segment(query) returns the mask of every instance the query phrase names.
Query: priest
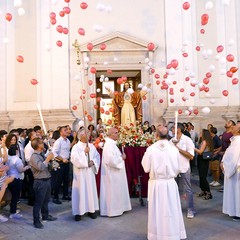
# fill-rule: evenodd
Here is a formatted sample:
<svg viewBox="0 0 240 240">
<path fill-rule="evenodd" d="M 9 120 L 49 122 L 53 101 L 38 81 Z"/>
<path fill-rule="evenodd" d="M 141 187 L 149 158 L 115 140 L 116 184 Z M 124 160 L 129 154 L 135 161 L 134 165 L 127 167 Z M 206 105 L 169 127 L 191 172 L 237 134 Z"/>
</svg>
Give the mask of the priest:
<svg viewBox="0 0 240 240">
<path fill-rule="evenodd" d="M 119 149 L 116 144 L 116 140 L 118 139 L 118 130 L 115 128 L 110 128 L 108 132 L 108 138 L 104 139 L 106 140 L 104 145 L 102 157 L 101 177 L 100 192 L 100 215 L 103 216 L 113 217 L 122 215 L 124 211 L 129 211 L 133 208 L 131 206 L 129 194 L 124 160 L 126 159 L 125 153 L 121 153 Z"/>
<path fill-rule="evenodd" d="M 87 140 L 88 138 L 84 128 L 81 128 L 78 133 L 78 139 L 79 139 L 78 143 L 73 146 L 71 154 L 71 161 L 73 165 L 73 173 L 72 196 L 72 212 L 75 217 L 75 221 L 80 221 L 83 214 L 88 213 L 89 217 L 93 219 L 97 218 L 96 210 L 99 210 L 97 191 L 95 175 L 98 173 L 100 161 L 100 156 L 93 144 L 89 143 L 87 145 Z"/>
<path fill-rule="evenodd" d="M 227 149 L 224 155 L 221 163 L 221 167 L 224 172 L 224 182 L 223 203 L 223 213 L 227 214 L 232 217 L 234 221 L 240 221 L 240 190 L 239 192 L 240 186 L 240 150 L 239 152 L 240 146 L 240 124 L 239 121 L 236 125 L 231 127 L 231 131 L 233 135 L 230 140 L 231 142 L 230 146 Z"/>
<path fill-rule="evenodd" d="M 165 126 L 159 125 L 157 131 L 157 133 L 159 140 L 148 148 L 143 157 L 142 161 L 142 165 L 146 173 L 149 173 L 148 192 L 148 240 L 155 240 L 162 239 L 167 240 L 173 240 L 186 239 L 186 234 L 183 219 L 178 187 L 175 178 L 180 172 L 179 153 L 178 151 L 172 143 L 168 141 L 168 131 Z"/>
</svg>

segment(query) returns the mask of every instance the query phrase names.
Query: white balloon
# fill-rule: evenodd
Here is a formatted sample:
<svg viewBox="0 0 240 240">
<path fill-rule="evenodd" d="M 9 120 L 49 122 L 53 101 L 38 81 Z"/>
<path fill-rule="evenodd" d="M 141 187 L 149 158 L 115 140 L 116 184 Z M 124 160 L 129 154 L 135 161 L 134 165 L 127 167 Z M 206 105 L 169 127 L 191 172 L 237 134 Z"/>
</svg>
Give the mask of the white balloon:
<svg viewBox="0 0 240 240">
<path fill-rule="evenodd" d="M 188 110 L 192 112 L 193 111 L 193 107 L 189 107 Z"/>
<path fill-rule="evenodd" d="M 89 57 L 85 56 L 87 57 L 84 57 L 84 62 L 87 63 L 90 61 Z"/>
<path fill-rule="evenodd" d="M 189 99 L 189 96 L 185 95 L 187 96 L 184 96 L 184 99 L 187 100 Z"/>
<path fill-rule="evenodd" d="M 194 72 L 190 72 L 189 75 L 190 78 L 194 78 L 196 74 Z"/>
<path fill-rule="evenodd" d="M 147 91 L 148 88 L 145 86 L 143 86 L 142 89 L 143 91 Z"/>
<path fill-rule="evenodd" d="M 75 105 L 79 105 L 79 101 L 77 101 L 76 100 Z"/>
<path fill-rule="evenodd" d="M 115 62 L 119 60 L 118 59 L 117 57 L 113 57 L 115 58 L 113 59 Z"/>
<path fill-rule="evenodd" d="M 184 69 L 187 71 L 191 68 L 190 67 L 186 65 Z"/>
<path fill-rule="evenodd" d="M 102 78 L 101 77 L 99 81 L 102 82 L 105 80 Z"/>
<path fill-rule="evenodd" d="M 207 49 L 206 53 L 207 53 L 208 56 L 211 56 L 213 54 L 213 50 L 211 49 Z"/>
<path fill-rule="evenodd" d="M 208 59 L 209 55 L 208 57 L 207 50 L 203 50 L 202 53 L 203 60 L 204 58 L 205 60 Z"/>
<path fill-rule="evenodd" d="M 22 5 L 22 0 L 14 0 L 14 7 L 21 7 Z"/>
<path fill-rule="evenodd" d="M 212 9 L 213 7 L 213 3 L 210 1 L 208 1 L 207 3 L 206 1 L 205 8 L 205 9 L 209 10 L 207 9 Z"/>
<path fill-rule="evenodd" d="M 151 61 L 147 64 L 150 66 L 154 65 L 153 64 Z"/>
<path fill-rule="evenodd" d="M 105 102 L 102 102 L 102 106 L 105 106 Z"/>
<path fill-rule="evenodd" d="M 230 39 L 228 43 L 229 47 L 230 46 L 234 45 L 235 41 L 232 39 Z"/>
<path fill-rule="evenodd" d="M 104 80 L 106 81 L 109 81 L 109 78 L 107 77 L 106 76 Z"/>
<path fill-rule="evenodd" d="M 107 13 L 110 13 L 112 10 L 112 6 L 106 6 L 105 9 Z"/>
<path fill-rule="evenodd" d="M 108 62 L 106 61 L 103 62 L 104 65 L 108 65 Z"/>
<path fill-rule="evenodd" d="M 105 5 L 104 5 L 100 3 L 97 4 L 97 9 L 100 11 L 105 11 L 106 9 Z"/>
<path fill-rule="evenodd" d="M 97 32 L 101 32 L 103 30 L 103 26 L 101 25 L 96 24 L 93 26 L 93 30 Z"/>
<path fill-rule="evenodd" d="M 150 70 L 150 66 L 145 66 L 145 70 L 147 71 Z"/>
<path fill-rule="evenodd" d="M 18 15 L 21 16 L 25 15 L 25 9 L 23 8 L 18 8 Z"/>
<path fill-rule="evenodd" d="M 148 63 L 150 61 L 149 58 L 145 58 L 145 63 Z"/>
<path fill-rule="evenodd" d="M 96 88 L 96 92 L 100 93 L 99 92 L 101 91 L 99 87 L 97 90 Z"/>
<path fill-rule="evenodd" d="M 183 41 L 182 45 L 185 46 L 187 46 L 190 42 L 191 41 L 186 40 L 184 41 Z"/>
<path fill-rule="evenodd" d="M 226 74 L 226 70 L 225 69 L 221 69 L 220 72 L 221 75 L 225 75 Z"/>
<path fill-rule="evenodd" d="M 210 65 L 208 69 L 209 69 L 210 72 L 214 72 L 215 68 L 215 66 L 214 65 Z"/>
<path fill-rule="evenodd" d="M 211 94 L 207 92 L 206 94 L 205 92 L 205 97 L 209 98 L 210 96 L 211 98 Z"/>
<path fill-rule="evenodd" d="M 130 88 L 126 91 L 130 94 L 131 94 L 135 91 L 131 88 Z"/>
<path fill-rule="evenodd" d="M 81 78 L 79 74 L 76 74 L 74 78 L 76 81 L 79 81 Z"/>
<path fill-rule="evenodd" d="M 225 65 L 226 61 L 227 60 L 223 57 L 221 57 L 219 61 L 221 65 Z"/>
<path fill-rule="evenodd" d="M 138 84 L 138 88 L 141 89 L 142 89 L 143 85 L 144 84 Z"/>
<path fill-rule="evenodd" d="M 216 100 L 215 99 L 211 99 L 208 101 L 212 104 L 215 104 Z"/>
<path fill-rule="evenodd" d="M 216 61 L 220 60 L 220 56 L 218 55 L 216 55 L 215 58 Z"/>
<path fill-rule="evenodd" d="M 58 1 L 59 0 L 52 0 L 52 3 L 55 7 L 57 5 Z"/>
<path fill-rule="evenodd" d="M 203 107 L 201 111 L 206 114 L 210 113 L 210 111 L 211 111 L 209 107 L 204 107 L 204 109 Z"/>
<path fill-rule="evenodd" d="M 50 23 L 46 23 L 45 27 L 46 29 L 50 29 L 51 25 Z"/>
<path fill-rule="evenodd" d="M 172 68 L 169 70 L 169 75 L 175 75 L 176 74 L 176 70 Z"/>
<path fill-rule="evenodd" d="M 199 90 L 201 87 L 202 89 L 203 84 L 202 83 L 198 83 Z"/>
<path fill-rule="evenodd" d="M 224 6 L 225 5 L 229 5 L 230 4 L 230 0 L 222 0 Z"/>
<path fill-rule="evenodd" d="M 167 85 L 171 85 L 172 83 L 172 82 L 168 77 L 165 81 L 165 82 Z"/>
<path fill-rule="evenodd" d="M 46 46 L 46 51 L 51 51 L 51 46 L 52 45 L 48 44 Z"/>
<path fill-rule="evenodd" d="M 185 114 L 188 115 L 189 115 L 190 112 L 187 110 L 185 110 Z"/>
</svg>

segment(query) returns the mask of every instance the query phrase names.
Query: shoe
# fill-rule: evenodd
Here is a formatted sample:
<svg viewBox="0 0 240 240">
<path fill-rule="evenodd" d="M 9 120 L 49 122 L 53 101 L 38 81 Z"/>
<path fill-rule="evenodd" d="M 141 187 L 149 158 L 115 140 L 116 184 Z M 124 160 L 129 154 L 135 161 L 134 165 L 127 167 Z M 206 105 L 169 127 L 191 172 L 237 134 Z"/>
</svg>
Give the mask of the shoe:
<svg viewBox="0 0 240 240">
<path fill-rule="evenodd" d="M 42 229 L 44 227 L 42 223 L 39 221 L 38 222 L 34 222 L 34 227 L 37 228 Z"/>
<path fill-rule="evenodd" d="M 75 221 L 80 221 L 81 220 L 81 216 L 79 215 L 75 215 Z"/>
<path fill-rule="evenodd" d="M 215 181 L 215 183 L 211 186 L 216 187 L 221 186 L 221 184 L 219 182 Z"/>
<path fill-rule="evenodd" d="M 187 212 L 187 218 L 190 219 L 194 218 L 194 212 L 190 209 L 188 209 Z"/>
<path fill-rule="evenodd" d="M 23 215 L 18 213 L 13 213 L 15 214 L 10 214 L 9 218 L 10 217 L 12 219 L 20 219 L 24 216 Z"/>
<path fill-rule="evenodd" d="M 8 218 L 0 214 L 0 223 L 7 222 L 8 220 Z"/>
<path fill-rule="evenodd" d="M 68 196 L 64 196 L 62 199 L 62 200 L 71 201 L 71 197 Z"/>
<path fill-rule="evenodd" d="M 53 221 L 57 220 L 57 218 L 50 215 L 47 215 L 49 216 L 41 219 L 44 221 Z"/>
<path fill-rule="evenodd" d="M 204 200 L 207 200 L 212 199 L 212 196 L 210 192 L 206 192 L 206 195 L 204 196 L 203 197 Z"/>
<path fill-rule="evenodd" d="M 213 186 L 215 183 L 215 181 L 213 181 L 208 185 Z"/>
<path fill-rule="evenodd" d="M 222 188 L 218 190 L 220 192 L 224 192 L 224 188 L 222 186 Z"/>
<path fill-rule="evenodd" d="M 58 204 L 62 204 L 62 202 L 58 199 L 53 199 L 53 203 Z"/>
<path fill-rule="evenodd" d="M 240 222 L 240 217 L 236 217 L 236 216 L 231 219 L 236 222 Z"/>
<path fill-rule="evenodd" d="M 207 192 L 203 191 L 197 195 L 200 197 L 202 197 L 206 195 L 206 193 Z"/>
<path fill-rule="evenodd" d="M 88 215 L 90 218 L 95 219 L 97 218 L 97 216 L 96 212 L 92 213 L 89 212 Z"/>
</svg>

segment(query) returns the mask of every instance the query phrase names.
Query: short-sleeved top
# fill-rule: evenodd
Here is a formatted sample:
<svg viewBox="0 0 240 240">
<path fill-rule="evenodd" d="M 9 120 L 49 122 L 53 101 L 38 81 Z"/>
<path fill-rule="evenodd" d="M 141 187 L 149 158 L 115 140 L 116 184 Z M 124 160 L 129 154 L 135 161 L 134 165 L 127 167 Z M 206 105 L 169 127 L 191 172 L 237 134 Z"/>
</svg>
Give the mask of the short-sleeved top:
<svg viewBox="0 0 240 240">
<path fill-rule="evenodd" d="M 213 143 L 214 149 L 216 149 L 222 146 L 222 142 L 218 136 L 216 134 L 213 138 Z M 212 159 L 215 160 L 219 160 L 220 158 L 219 154 L 218 154 Z"/>
<path fill-rule="evenodd" d="M 230 144 L 231 143 L 230 138 L 234 135 L 230 132 L 224 132 L 222 135 L 222 151 L 226 151 L 226 150 Z"/>
<path fill-rule="evenodd" d="M 8 156 L 8 159 L 7 164 L 9 168 L 8 173 L 8 175 L 13 176 L 17 179 L 21 179 L 21 181 L 24 177 L 24 173 L 22 171 L 23 167 L 23 163 L 21 159 L 16 155 L 14 156 Z"/>
</svg>

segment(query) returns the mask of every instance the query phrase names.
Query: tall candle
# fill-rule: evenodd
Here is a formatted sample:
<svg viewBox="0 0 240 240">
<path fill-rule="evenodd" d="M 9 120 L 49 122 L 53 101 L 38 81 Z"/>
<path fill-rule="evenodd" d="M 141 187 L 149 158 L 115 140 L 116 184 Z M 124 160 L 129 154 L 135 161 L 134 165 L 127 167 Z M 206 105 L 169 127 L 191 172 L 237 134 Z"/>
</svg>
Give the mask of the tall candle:
<svg viewBox="0 0 240 240">
<path fill-rule="evenodd" d="M 177 141 L 177 130 L 178 116 L 178 111 L 175 111 L 175 137 L 174 137 Z"/>
<path fill-rule="evenodd" d="M 36 104 L 37 108 L 39 112 L 39 114 L 42 124 L 45 136 L 47 133 L 47 132 L 43 118 L 41 110 L 40 104 Z"/>
</svg>

